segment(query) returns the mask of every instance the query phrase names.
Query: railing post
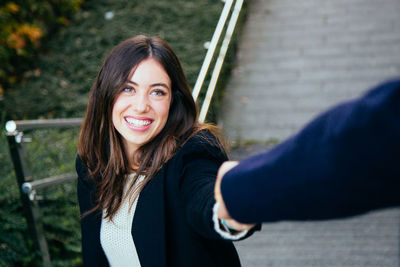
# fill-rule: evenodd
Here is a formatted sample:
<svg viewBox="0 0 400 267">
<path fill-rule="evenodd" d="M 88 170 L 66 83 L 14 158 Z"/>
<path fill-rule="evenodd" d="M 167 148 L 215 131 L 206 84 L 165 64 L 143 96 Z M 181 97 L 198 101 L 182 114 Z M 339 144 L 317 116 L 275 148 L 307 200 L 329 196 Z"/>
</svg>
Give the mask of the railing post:
<svg viewBox="0 0 400 267">
<path fill-rule="evenodd" d="M 12 133 L 7 133 L 7 138 L 17 180 L 22 203 L 25 216 L 27 221 L 28 229 L 31 235 L 35 245 L 39 249 L 41 258 L 44 266 L 51 266 L 50 256 L 42 225 L 40 218 L 40 214 L 37 201 L 32 195 L 25 194 L 22 190 L 22 186 L 24 183 L 32 180 L 31 172 L 27 166 L 25 159 L 26 153 L 23 143 L 23 132 L 14 132 Z"/>
</svg>

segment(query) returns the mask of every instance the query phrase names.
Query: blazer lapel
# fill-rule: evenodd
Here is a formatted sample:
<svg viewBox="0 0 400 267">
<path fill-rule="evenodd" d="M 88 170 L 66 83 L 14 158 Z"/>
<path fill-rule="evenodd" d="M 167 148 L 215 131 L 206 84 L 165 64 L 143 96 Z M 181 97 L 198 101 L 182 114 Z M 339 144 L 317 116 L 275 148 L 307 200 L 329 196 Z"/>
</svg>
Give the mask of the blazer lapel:
<svg viewBox="0 0 400 267">
<path fill-rule="evenodd" d="M 148 183 L 140 193 L 133 221 L 132 226 L 132 234 L 140 262 L 142 266 L 166 266 L 165 228 L 164 181 L 164 169 L 161 169 L 159 173 L 151 180 Z"/>
</svg>

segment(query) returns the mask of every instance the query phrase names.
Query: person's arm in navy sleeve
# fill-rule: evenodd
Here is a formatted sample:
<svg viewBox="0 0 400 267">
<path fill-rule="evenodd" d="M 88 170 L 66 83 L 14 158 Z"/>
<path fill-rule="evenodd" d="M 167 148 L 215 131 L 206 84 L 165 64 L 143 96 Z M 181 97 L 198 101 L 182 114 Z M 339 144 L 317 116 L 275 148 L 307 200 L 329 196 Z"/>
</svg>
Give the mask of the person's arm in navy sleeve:
<svg viewBox="0 0 400 267">
<path fill-rule="evenodd" d="M 380 85 L 361 98 L 341 104 L 327 111 L 312 121 L 297 134 L 269 151 L 246 159 L 226 173 L 221 182 L 220 192 L 227 210 L 232 218 L 243 223 L 253 223 L 289 220 L 326 219 L 355 215 L 375 209 L 400 205 L 400 79 Z"/>
</svg>

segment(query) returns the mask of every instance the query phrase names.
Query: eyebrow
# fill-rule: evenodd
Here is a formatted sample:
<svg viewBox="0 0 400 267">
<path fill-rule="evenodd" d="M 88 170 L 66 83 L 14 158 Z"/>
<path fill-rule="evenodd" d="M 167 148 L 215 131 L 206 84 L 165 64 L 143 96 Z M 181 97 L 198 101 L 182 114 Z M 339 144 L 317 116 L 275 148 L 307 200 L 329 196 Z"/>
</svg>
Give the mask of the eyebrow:
<svg viewBox="0 0 400 267">
<path fill-rule="evenodd" d="M 159 86 L 163 87 L 167 89 L 169 89 L 169 86 L 167 84 L 163 83 L 153 83 L 155 84 L 151 84 L 150 87 L 155 87 Z M 135 82 L 128 80 L 130 81 L 127 81 L 128 84 L 132 84 L 137 86 L 139 85 Z"/>
</svg>

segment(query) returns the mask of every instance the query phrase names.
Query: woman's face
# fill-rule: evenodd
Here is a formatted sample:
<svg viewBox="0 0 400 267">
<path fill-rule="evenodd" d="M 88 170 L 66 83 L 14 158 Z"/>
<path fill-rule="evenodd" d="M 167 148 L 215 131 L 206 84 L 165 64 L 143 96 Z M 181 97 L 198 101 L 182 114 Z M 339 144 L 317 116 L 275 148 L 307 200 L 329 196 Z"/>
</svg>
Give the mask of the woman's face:
<svg viewBox="0 0 400 267">
<path fill-rule="evenodd" d="M 171 82 L 169 76 L 159 62 L 151 58 L 144 60 L 137 65 L 132 76 L 124 88 L 117 97 L 114 103 L 112 114 L 113 125 L 123 138 L 125 149 L 130 157 L 139 147 L 153 139 L 163 128 L 167 122 L 171 100 Z"/>
</svg>

